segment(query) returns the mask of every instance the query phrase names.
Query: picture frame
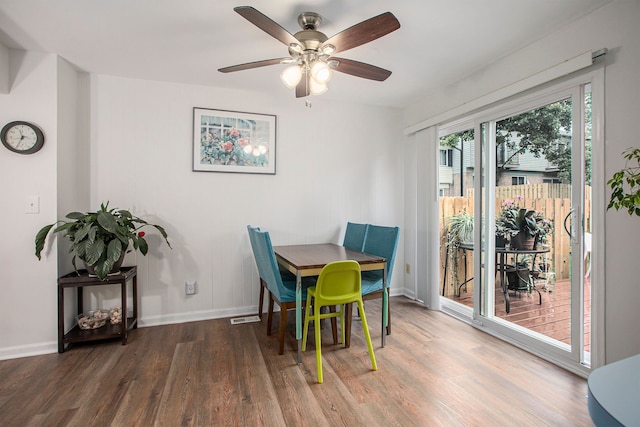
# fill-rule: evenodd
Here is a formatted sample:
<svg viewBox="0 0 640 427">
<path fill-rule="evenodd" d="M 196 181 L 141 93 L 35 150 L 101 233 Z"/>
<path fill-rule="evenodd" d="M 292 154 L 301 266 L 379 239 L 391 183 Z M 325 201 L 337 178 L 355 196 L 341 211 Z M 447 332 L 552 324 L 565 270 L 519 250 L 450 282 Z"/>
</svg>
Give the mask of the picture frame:
<svg viewBox="0 0 640 427">
<path fill-rule="evenodd" d="M 263 174 L 276 175 L 276 129 L 277 121 L 275 115 L 222 110 L 193 107 L 193 171 L 204 172 L 217 172 Z"/>
</svg>

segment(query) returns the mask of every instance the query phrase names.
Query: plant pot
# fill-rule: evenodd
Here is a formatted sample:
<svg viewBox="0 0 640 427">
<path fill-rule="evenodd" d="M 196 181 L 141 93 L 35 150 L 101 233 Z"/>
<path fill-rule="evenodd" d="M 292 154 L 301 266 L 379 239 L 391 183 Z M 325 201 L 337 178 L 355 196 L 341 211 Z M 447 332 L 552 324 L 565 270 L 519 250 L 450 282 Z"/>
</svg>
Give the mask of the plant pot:
<svg viewBox="0 0 640 427">
<path fill-rule="evenodd" d="M 526 232 L 521 232 L 511 238 L 510 244 L 512 249 L 521 250 L 533 250 L 535 243 L 535 237 L 530 237 Z"/>
<path fill-rule="evenodd" d="M 507 241 L 507 240 L 505 237 L 501 236 L 496 236 L 495 239 L 495 247 L 498 248 L 505 248 Z"/>
<path fill-rule="evenodd" d="M 523 291 L 529 289 L 530 281 L 530 270 L 526 267 L 520 266 L 516 267 L 512 265 L 506 267 L 506 271 L 508 284 L 508 288 L 512 290 Z"/>
<path fill-rule="evenodd" d="M 119 259 L 115 262 L 111 271 L 108 275 L 114 275 L 119 274 L 121 266 L 122 266 L 124 258 L 126 254 L 126 251 L 123 251 Z M 85 262 L 83 261 L 84 264 L 87 271 L 88 272 L 90 277 L 97 277 L 95 270 L 93 265 L 89 265 Z"/>
</svg>

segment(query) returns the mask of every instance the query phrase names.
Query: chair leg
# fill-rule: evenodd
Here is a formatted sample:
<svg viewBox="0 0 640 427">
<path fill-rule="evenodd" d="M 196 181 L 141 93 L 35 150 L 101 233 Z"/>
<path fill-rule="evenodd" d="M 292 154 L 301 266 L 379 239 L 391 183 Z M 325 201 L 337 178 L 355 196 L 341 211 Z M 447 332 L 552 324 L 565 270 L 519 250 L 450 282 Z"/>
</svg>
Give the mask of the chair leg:
<svg viewBox="0 0 640 427">
<path fill-rule="evenodd" d="M 287 310 L 286 306 L 281 305 L 280 316 L 279 339 L 279 355 L 284 354 L 284 345 L 286 330 L 287 314 L 288 310 Z"/>
<path fill-rule="evenodd" d="M 265 287 L 264 283 L 262 279 L 260 279 L 260 291 L 258 309 L 258 316 L 262 321 L 263 307 L 263 303 Z"/>
<path fill-rule="evenodd" d="M 336 317 L 331 317 L 331 325 L 332 329 L 333 343 L 334 345 L 338 344 L 337 327 L 337 321 Z M 329 306 L 329 310 L 332 314 L 336 312 L 336 308 L 332 305 L 333 306 Z M 343 341 L 341 342 L 344 342 L 344 338 Z"/>
<path fill-rule="evenodd" d="M 391 335 L 391 320 L 390 301 L 390 289 L 388 288 L 386 289 L 388 298 L 387 299 L 387 335 Z"/>
<path fill-rule="evenodd" d="M 367 343 L 368 350 L 369 352 L 373 370 L 377 370 L 377 365 L 374 353 L 371 339 L 364 309 L 363 303 L 360 299 L 359 301 L 357 301 L 359 309 L 364 333 Z"/>
<path fill-rule="evenodd" d="M 302 351 L 306 351 L 306 346 L 308 334 L 308 326 L 310 317 L 311 303 L 311 296 L 312 295 L 308 294 L 306 303 L 304 320 L 303 333 L 303 337 L 301 347 L 302 347 Z M 314 309 L 315 311 L 315 306 Z"/>
<path fill-rule="evenodd" d="M 269 295 L 268 315 L 267 326 L 267 333 L 268 337 L 271 334 L 272 326 L 273 311 L 274 303 L 274 299 L 270 292 Z"/>
<path fill-rule="evenodd" d="M 321 339 L 320 316 L 320 310 L 314 307 L 314 322 L 316 353 L 316 363 L 317 367 L 318 383 L 322 383 L 323 381 L 322 363 L 321 350 Z"/>
</svg>

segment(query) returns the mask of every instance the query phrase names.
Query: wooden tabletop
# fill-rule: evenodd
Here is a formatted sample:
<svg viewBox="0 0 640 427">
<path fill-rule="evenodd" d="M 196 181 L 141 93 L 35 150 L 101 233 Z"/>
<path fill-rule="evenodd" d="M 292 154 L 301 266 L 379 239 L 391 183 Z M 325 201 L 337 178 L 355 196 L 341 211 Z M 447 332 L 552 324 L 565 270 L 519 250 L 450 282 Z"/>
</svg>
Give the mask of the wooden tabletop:
<svg viewBox="0 0 640 427">
<path fill-rule="evenodd" d="M 275 246 L 274 250 L 278 263 L 294 274 L 300 271 L 302 276 L 310 276 L 319 275 L 320 270 L 327 264 L 331 262 L 343 260 L 354 260 L 359 263 L 363 271 L 372 270 L 379 270 L 384 268 L 385 258 L 348 249 L 342 246 L 330 243 L 322 244 L 291 245 L 285 246 Z"/>
</svg>

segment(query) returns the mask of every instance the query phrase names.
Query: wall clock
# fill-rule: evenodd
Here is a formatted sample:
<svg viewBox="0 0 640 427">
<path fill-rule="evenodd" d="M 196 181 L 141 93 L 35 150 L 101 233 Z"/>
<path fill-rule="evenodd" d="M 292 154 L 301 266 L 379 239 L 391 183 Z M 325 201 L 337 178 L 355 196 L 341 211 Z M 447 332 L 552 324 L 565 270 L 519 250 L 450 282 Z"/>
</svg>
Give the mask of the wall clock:
<svg viewBox="0 0 640 427">
<path fill-rule="evenodd" d="M 14 121 L 5 125 L 0 132 L 0 138 L 4 146 L 11 151 L 22 154 L 33 154 L 40 150 L 44 144 L 44 135 L 41 129 L 35 125 L 24 121 Z"/>
</svg>

